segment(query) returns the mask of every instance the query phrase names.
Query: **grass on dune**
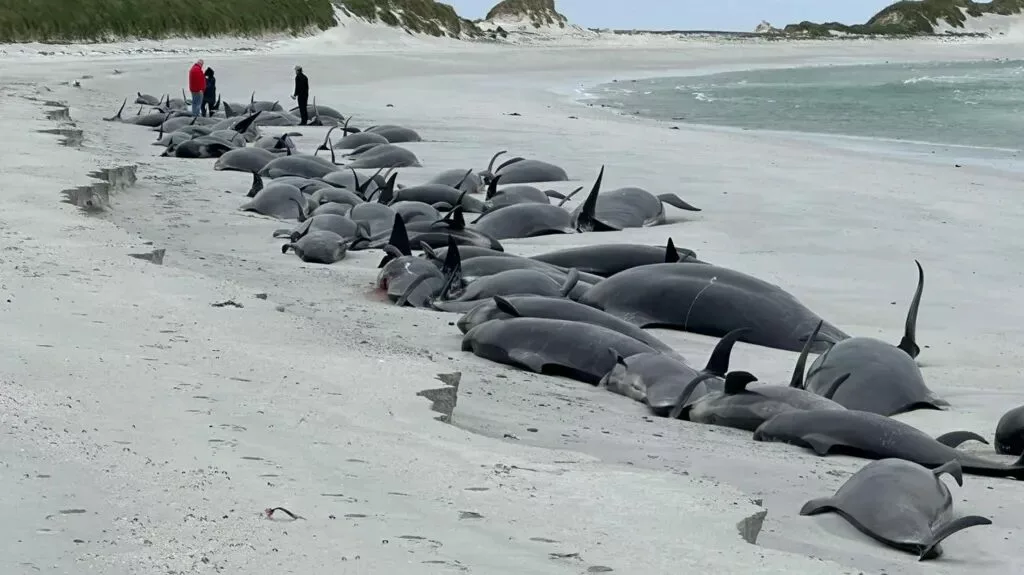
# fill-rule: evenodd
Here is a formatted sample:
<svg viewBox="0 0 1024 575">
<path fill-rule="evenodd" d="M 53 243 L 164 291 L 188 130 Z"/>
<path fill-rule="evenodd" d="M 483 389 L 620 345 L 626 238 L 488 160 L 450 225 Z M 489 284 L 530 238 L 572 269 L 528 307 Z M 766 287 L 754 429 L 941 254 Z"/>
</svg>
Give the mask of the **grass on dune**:
<svg viewBox="0 0 1024 575">
<path fill-rule="evenodd" d="M 830 31 L 835 31 L 853 34 L 899 35 L 922 35 L 933 34 L 936 26 L 943 22 L 947 23 L 954 28 L 963 28 L 967 16 L 978 17 L 987 14 L 1011 15 L 1024 11 L 1024 0 L 992 0 L 988 2 L 976 2 L 972 0 L 901 0 L 881 10 L 864 24 L 848 25 L 835 22 L 828 22 L 820 24 L 807 21 L 787 26 L 785 32 L 820 37 L 830 36 Z"/>
<path fill-rule="evenodd" d="M 196 37 L 229 36 L 258 36 L 269 33 L 298 33 L 314 28 L 327 29 L 335 24 L 333 7 L 330 0 L 0 0 L 0 42 L 63 42 L 112 40 L 126 38 L 162 39 L 175 36 Z"/>
<path fill-rule="evenodd" d="M 436 36 L 449 36 L 453 37 L 466 36 L 474 37 L 483 34 L 474 23 L 459 16 L 452 6 L 432 0 L 336 0 L 336 3 L 350 14 L 372 22 L 381 22 L 388 25 L 402 28 L 408 31 Z"/>
</svg>

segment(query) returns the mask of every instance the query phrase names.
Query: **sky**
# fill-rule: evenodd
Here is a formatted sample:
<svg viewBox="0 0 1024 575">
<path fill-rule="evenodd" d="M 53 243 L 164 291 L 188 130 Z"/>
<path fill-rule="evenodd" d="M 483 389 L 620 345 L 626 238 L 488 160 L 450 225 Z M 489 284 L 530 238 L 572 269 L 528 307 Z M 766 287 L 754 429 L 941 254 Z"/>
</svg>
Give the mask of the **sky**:
<svg viewBox="0 0 1024 575">
<path fill-rule="evenodd" d="M 628 29 L 667 29 L 690 30 L 752 31 L 764 19 L 777 27 L 806 20 L 818 22 L 836 21 L 848 24 L 863 23 L 885 6 L 892 4 L 894 0 L 555 0 L 556 9 L 567 17 L 571 23 L 586 27 Z M 439 0 L 453 6 L 461 16 L 471 19 L 482 18 L 498 0 Z"/>
</svg>

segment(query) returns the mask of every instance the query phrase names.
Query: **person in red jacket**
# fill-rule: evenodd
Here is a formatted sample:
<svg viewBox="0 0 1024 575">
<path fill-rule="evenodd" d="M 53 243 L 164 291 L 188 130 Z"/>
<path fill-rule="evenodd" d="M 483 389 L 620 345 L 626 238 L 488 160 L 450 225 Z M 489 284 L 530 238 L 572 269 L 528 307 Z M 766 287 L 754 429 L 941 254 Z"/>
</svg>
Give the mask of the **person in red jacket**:
<svg viewBox="0 0 1024 575">
<path fill-rule="evenodd" d="M 201 59 L 194 63 L 189 72 L 189 89 L 192 98 L 191 105 L 193 116 L 200 116 L 206 83 L 203 68 L 205 62 Z"/>
</svg>

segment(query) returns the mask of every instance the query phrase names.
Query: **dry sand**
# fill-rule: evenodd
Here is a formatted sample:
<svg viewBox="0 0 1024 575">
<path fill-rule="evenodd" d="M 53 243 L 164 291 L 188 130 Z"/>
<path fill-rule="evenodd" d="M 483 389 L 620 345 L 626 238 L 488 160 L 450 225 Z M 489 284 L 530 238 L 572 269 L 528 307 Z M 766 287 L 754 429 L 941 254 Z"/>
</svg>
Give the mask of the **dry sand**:
<svg viewBox="0 0 1024 575">
<path fill-rule="evenodd" d="M 946 540 L 944 559 L 928 563 L 873 543 L 835 517 L 799 518 L 802 502 L 831 492 L 865 461 L 842 457 L 819 458 L 794 447 L 752 442 L 749 433 L 651 418 L 638 403 L 585 385 L 498 366 L 461 351 L 455 315 L 391 307 L 370 295 L 380 253 L 358 252 L 330 267 L 302 263 L 270 236 L 283 223 L 237 211 L 250 182 L 243 174 L 212 171 L 212 160 L 157 159 L 153 131 L 99 120 L 135 91 L 179 94 L 190 56 L 21 57 L 0 59 L 3 207 L 0 212 L 3 345 L 0 373 L 2 516 L 2 573 L 393 573 L 562 574 L 589 573 L 1014 573 L 1024 568 L 1019 542 L 1024 506 L 1019 483 L 968 476 L 964 488 L 952 488 L 958 512 L 991 516 L 993 526 L 973 528 Z M 429 142 L 410 145 L 426 167 L 401 171 L 402 182 L 417 183 L 446 168 L 482 168 L 494 150 L 547 159 L 564 166 L 574 180 L 557 189 L 588 185 L 604 163 L 608 187 L 633 184 L 682 196 L 705 211 L 686 215 L 670 207 L 671 225 L 612 234 L 574 235 L 505 242 L 509 250 L 529 255 L 556 247 L 614 241 L 662 243 L 670 236 L 707 260 L 776 282 L 848 332 L 898 341 L 919 258 L 927 274 L 918 334 L 925 378 L 954 408 L 900 417 L 932 434 L 966 428 L 990 437 L 1000 414 L 1024 401 L 1019 382 L 1023 329 L 1019 177 L 990 167 L 919 160 L 837 148 L 812 138 L 657 124 L 572 103 L 574 87 L 603 80 L 707 69 L 891 60 L 1002 57 L 1014 53 L 1008 44 L 923 42 L 727 43 L 625 40 L 631 46 L 472 46 L 420 40 L 389 48 L 364 29 L 274 46 L 277 53 L 203 54 L 227 100 L 288 99 L 293 64 L 303 63 L 318 101 L 355 115 L 355 124 L 398 123 L 417 128 Z M 90 183 L 90 170 L 135 164 L 139 181 L 112 194 L 108 214 L 88 216 L 59 201 L 61 190 Z M 771 381 L 787 381 L 796 354 L 740 344 L 732 364 Z M 463 373 L 452 426 L 438 421 L 421 390 L 444 387 L 434 374 Z M 45 100 L 65 101 L 85 140 L 78 148 L 61 147 L 46 114 Z M 658 333 L 701 365 L 715 340 L 683 333 Z M 757 545 L 742 540 L 736 524 L 768 511 Z M 294 521 L 267 520 L 262 510 L 281 505 L 304 517 Z M 301 149 L 312 150 L 325 129 L 302 128 Z M 163 266 L 128 256 L 166 248 Z"/>
</svg>

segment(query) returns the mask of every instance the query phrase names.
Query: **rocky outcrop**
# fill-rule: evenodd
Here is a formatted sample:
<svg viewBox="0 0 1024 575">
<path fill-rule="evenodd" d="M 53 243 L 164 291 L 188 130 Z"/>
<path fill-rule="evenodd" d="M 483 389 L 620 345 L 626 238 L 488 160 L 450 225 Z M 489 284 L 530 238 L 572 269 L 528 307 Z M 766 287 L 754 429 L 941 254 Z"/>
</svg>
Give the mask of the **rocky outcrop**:
<svg viewBox="0 0 1024 575">
<path fill-rule="evenodd" d="M 568 22 L 567 18 L 556 10 L 554 0 L 502 0 L 487 13 L 485 20 L 491 21 L 528 22 L 535 28 L 556 27 L 565 28 Z"/>
<path fill-rule="evenodd" d="M 773 27 L 768 21 L 763 21 L 755 28 L 754 32 L 760 34 L 766 34 L 779 33 L 782 31 L 780 29 Z"/>
</svg>

